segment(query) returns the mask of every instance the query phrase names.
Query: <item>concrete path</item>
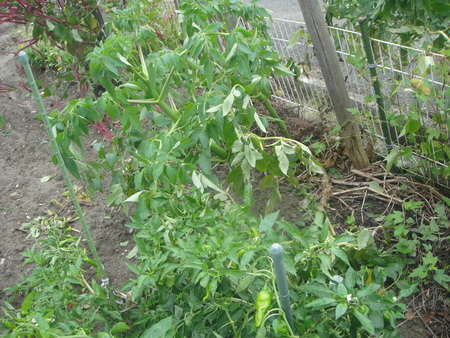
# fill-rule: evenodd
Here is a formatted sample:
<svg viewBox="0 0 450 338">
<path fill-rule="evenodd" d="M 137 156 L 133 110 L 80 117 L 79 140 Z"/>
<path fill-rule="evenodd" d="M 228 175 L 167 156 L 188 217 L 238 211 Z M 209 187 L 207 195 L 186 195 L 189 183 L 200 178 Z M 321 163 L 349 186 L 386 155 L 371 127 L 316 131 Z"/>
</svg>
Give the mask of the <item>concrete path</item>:
<svg viewBox="0 0 450 338">
<path fill-rule="evenodd" d="M 303 21 L 303 18 L 298 0 L 261 0 L 257 2 L 258 5 L 267 9 L 271 11 L 272 18 L 284 19 L 289 20 L 299 21 Z M 244 3 L 250 3 L 252 0 L 243 0 Z"/>
</svg>

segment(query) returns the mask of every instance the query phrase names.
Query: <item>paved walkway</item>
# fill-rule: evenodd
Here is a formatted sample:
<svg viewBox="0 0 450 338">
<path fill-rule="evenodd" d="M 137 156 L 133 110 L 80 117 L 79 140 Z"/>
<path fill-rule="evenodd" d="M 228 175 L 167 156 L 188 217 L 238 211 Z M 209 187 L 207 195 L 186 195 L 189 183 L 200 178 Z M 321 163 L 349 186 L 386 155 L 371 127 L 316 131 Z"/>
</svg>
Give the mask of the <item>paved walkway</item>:
<svg viewBox="0 0 450 338">
<path fill-rule="evenodd" d="M 298 0 L 261 0 L 256 3 L 260 6 L 264 7 L 272 12 L 272 17 L 282 19 L 298 21 L 303 21 L 303 18 Z M 244 3 L 250 3 L 252 0 L 243 0 Z"/>
</svg>

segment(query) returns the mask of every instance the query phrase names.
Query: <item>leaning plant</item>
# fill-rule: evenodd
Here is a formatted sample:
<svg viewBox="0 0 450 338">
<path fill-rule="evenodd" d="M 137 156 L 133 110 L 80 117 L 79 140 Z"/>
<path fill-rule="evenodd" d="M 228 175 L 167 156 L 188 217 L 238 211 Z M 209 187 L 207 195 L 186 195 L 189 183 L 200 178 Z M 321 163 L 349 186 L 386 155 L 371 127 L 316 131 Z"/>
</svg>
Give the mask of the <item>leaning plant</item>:
<svg viewBox="0 0 450 338">
<path fill-rule="evenodd" d="M 205 175 L 211 175 L 212 161 L 229 162 L 233 169 L 229 176 L 229 181 L 241 196 L 249 182 L 249 173 L 253 167 L 279 177 L 287 177 L 293 181 L 295 169 L 301 163 L 313 171 L 321 172 L 320 167 L 305 147 L 297 142 L 272 142 L 264 137 L 270 120 L 277 123 L 286 135 L 285 123 L 279 117 L 269 100 L 271 96 L 270 77 L 293 74 L 283 63 L 283 58 L 270 48 L 270 44 L 265 39 L 267 31 L 266 22 L 267 12 L 253 4 L 230 6 L 230 15 L 252 23 L 250 31 L 238 25 L 231 26 L 225 22 L 210 22 L 204 18 L 211 9 L 219 13 L 220 1 L 214 2 L 215 6 L 209 7 L 202 2 L 183 2 L 181 16 L 182 30 L 185 34 L 184 43 L 173 50 L 167 49 L 152 52 L 152 47 L 144 43 L 136 44 L 136 36 L 144 42 L 143 34 L 148 29 L 144 26 L 133 26 L 133 30 L 113 33 L 89 55 L 91 75 L 94 81 L 98 81 L 107 91 L 96 101 L 89 99 L 72 102 L 61 115 L 54 114 L 57 129 L 64 144 L 74 143 L 81 147 L 81 135 L 87 133 L 86 122 L 91 123 L 101 120 L 106 116 L 116 123 L 120 123 L 120 128 L 113 128 L 115 135 L 112 147 L 108 149 L 99 143 L 96 147 L 99 151 L 100 160 L 106 160 L 105 168 L 118 175 L 120 170 L 114 167 L 126 151 L 139 162 L 141 149 L 151 140 L 155 128 L 168 128 L 167 136 L 177 135 L 177 140 L 183 143 L 182 152 L 189 163 L 200 168 Z M 253 101 L 260 101 L 268 110 L 270 117 L 261 116 L 253 105 Z M 113 180 L 114 184 L 120 184 L 126 196 L 132 191 L 123 180 Z M 260 129 L 261 136 L 248 137 L 254 125 Z M 234 146 L 239 139 L 244 145 L 238 150 Z M 191 21 L 199 22 L 193 28 L 188 28 Z M 276 190 L 275 179 L 272 185 Z M 189 155 L 197 152 L 198 156 Z"/>
</svg>

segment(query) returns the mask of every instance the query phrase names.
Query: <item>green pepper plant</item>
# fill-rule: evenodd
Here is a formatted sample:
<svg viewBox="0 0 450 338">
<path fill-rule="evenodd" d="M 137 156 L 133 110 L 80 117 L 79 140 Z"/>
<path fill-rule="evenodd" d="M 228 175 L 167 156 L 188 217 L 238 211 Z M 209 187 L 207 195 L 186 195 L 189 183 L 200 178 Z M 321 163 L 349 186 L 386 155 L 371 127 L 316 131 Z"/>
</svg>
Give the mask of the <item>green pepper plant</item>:
<svg viewBox="0 0 450 338">
<path fill-rule="evenodd" d="M 282 131 L 283 122 L 272 113 L 270 82 L 272 76 L 291 74 L 282 57 L 271 49 L 267 37 L 267 11 L 255 5 L 229 0 L 199 1 L 183 1 L 180 13 L 182 43 L 174 46 L 147 39 L 152 32 L 144 25 L 123 22 L 88 56 L 92 78 L 105 89 L 101 96 L 71 101 L 63 112 L 53 111 L 50 115 L 66 164 L 73 175 L 86 179 L 92 189 L 103 189 L 102 175 L 106 173 L 111 177 L 107 206 L 122 206 L 131 217 L 127 226 L 133 229 L 135 246 L 128 257 L 135 260 L 127 265 L 137 276 L 123 285 L 120 290 L 127 298 L 118 311 L 110 312 L 125 337 L 149 336 L 283 337 L 287 336 L 322 337 L 385 335 L 395 336 L 395 319 L 401 317 L 402 305 L 397 302 L 393 283 L 405 269 L 402 263 L 383 255 L 373 242 L 370 232 L 336 234 L 325 212 L 312 202 L 303 209 L 296 225 L 285 221 L 274 210 L 278 195 L 278 180 L 283 179 L 298 185 L 294 175 L 299 167 L 324 175 L 321 168 L 306 146 L 285 136 L 266 136 L 269 123 L 278 123 Z M 283 244 L 293 312 L 294 328 L 288 327 L 275 290 L 275 280 L 268 249 L 273 242 Z M 83 157 L 84 136 L 89 133 L 88 125 L 107 117 L 111 120 L 112 139 L 92 143 L 99 160 L 86 163 Z M 253 189 L 251 174 L 254 169 L 263 173 L 262 187 L 272 187 L 274 191 L 262 218 L 252 215 Z M 268 109 L 270 117 L 261 115 L 252 104 L 258 100 Z M 228 170 L 227 187 L 214 173 L 221 168 Z M 247 29 L 232 23 L 242 18 L 250 25 Z M 242 197 L 242 204 L 237 204 L 229 186 Z M 111 332 L 114 328 L 108 320 L 100 330 Z M 73 326 L 70 334 L 77 334 L 77 327 Z M 145 3 L 129 1 L 128 6 Z"/>
<path fill-rule="evenodd" d="M 326 225 L 315 223 L 308 227 L 309 218 L 300 219 L 297 225 L 278 219 L 278 212 L 270 214 L 260 220 L 248 213 L 247 207 L 235 204 L 220 193 L 201 191 L 195 187 L 189 187 L 179 184 L 176 192 L 169 196 L 146 194 L 147 198 L 136 201 L 136 211 L 129 226 L 135 230 L 138 265 L 128 265 L 137 276 L 123 287 L 135 305 L 123 314 L 134 324 L 136 331 L 150 333 L 162 327 L 168 335 L 189 336 L 200 334 L 227 336 L 306 336 L 379 335 L 396 336 L 396 318 L 401 318 L 405 305 L 399 302 L 401 297 L 394 292 L 392 283 L 402 274 L 405 264 L 393 257 L 385 257 L 375 245 L 369 231 L 362 231 L 358 237 L 348 234 L 333 236 Z M 290 332 L 275 292 L 274 275 L 267 249 L 274 242 L 282 243 L 286 250 L 285 261 L 292 303 L 294 326 Z M 402 296 L 408 296 L 412 289 L 404 289 Z"/>
<path fill-rule="evenodd" d="M 2 307 L 3 316 L 0 320 L 0 337 L 48 337 L 74 335 L 85 337 L 94 333 L 96 325 L 104 328 L 103 337 L 114 337 L 120 332 L 127 330 L 128 326 L 122 321 L 118 311 L 114 310 L 109 301 L 104 288 L 94 280 L 89 282 L 86 276 L 87 267 L 97 265 L 87 254 L 80 237 L 73 236 L 74 230 L 65 219 L 46 216 L 37 218 L 23 225 L 23 229 L 29 231 L 33 238 L 39 238 L 39 242 L 33 244 L 31 248 L 21 253 L 24 257 L 24 264 L 34 265 L 34 269 L 17 284 L 4 291 L 23 300 L 17 309 L 7 300 Z"/>
<path fill-rule="evenodd" d="M 269 101 L 271 94 L 269 78 L 273 75 L 288 75 L 292 72 L 283 64 L 281 56 L 271 49 L 265 38 L 265 20 L 267 12 L 252 5 L 241 5 L 232 12 L 255 25 L 250 31 L 238 26 L 228 32 L 223 22 L 207 23 L 202 27 L 195 1 L 185 1 L 182 7 L 182 23 L 191 20 L 199 23 L 188 29 L 182 45 L 172 50 L 164 48 L 152 53 L 153 47 L 146 44 L 145 26 L 133 27 L 132 31 L 112 34 L 88 56 L 93 80 L 99 82 L 105 89 L 103 95 L 95 101 L 89 98 L 71 102 L 62 114 L 54 111 L 55 124 L 63 144 L 74 144 L 82 148 L 81 135 L 88 133 L 85 124 L 101 120 L 106 116 L 121 125 L 115 129 L 116 136 L 110 148 L 97 143 L 101 160 L 107 159 L 103 167 L 118 175 L 129 169 L 114 170 L 114 164 L 126 153 L 142 163 L 141 152 L 152 138 L 155 128 L 168 128 L 166 139 L 173 139 L 172 145 L 185 156 L 186 162 L 199 167 L 204 175 L 211 176 L 211 161 L 227 161 L 232 167 L 228 179 L 239 196 L 243 195 L 248 184 L 251 169 L 267 172 L 273 177 L 286 177 L 293 182 L 295 169 L 299 164 L 305 165 L 312 171 L 323 172 L 306 146 L 285 138 L 269 138 L 251 133 L 255 124 L 263 136 L 267 131 L 269 121 L 274 121 L 285 131 L 285 126 Z M 99 181 L 95 176 L 95 171 L 84 166 L 78 160 L 79 166 L 73 168 L 73 173 L 78 174 L 78 169 L 91 177 L 91 186 L 98 189 Z M 260 100 L 269 111 L 271 117 L 261 116 L 253 105 L 253 100 Z M 114 179 L 117 193 L 120 185 L 125 197 L 134 191 Z M 80 154 L 72 147 L 67 154 L 68 158 L 81 159 Z M 268 180 L 276 192 L 276 179 Z M 157 148 L 165 147 L 172 142 L 162 142 Z M 164 172 L 161 166 L 157 176 Z"/>
</svg>

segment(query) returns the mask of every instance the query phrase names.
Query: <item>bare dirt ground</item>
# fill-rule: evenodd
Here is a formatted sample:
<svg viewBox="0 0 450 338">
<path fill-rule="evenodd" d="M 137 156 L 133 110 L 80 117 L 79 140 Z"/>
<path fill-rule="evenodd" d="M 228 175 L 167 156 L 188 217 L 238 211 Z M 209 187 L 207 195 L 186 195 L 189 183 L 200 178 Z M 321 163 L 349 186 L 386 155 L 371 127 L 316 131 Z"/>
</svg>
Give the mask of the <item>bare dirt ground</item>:
<svg viewBox="0 0 450 338">
<path fill-rule="evenodd" d="M 0 130 L 0 229 L 3 239 L 0 245 L 0 290 L 10 287 L 19 281 L 22 274 L 28 272 L 33 267 L 23 264 L 24 257 L 20 253 L 34 244 L 34 239 L 25 240 L 28 234 L 20 230 L 22 225 L 40 216 L 48 216 L 48 211 L 66 215 L 73 214 L 74 210 L 67 206 L 64 210 L 50 200 L 56 200 L 63 204 L 68 200 L 62 194 L 67 190 L 58 167 L 52 164 L 50 148 L 47 135 L 41 121 L 36 118 L 36 106 L 29 93 L 20 87 L 20 83 L 27 83 L 26 77 L 20 69 L 17 57 L 14 53 L 21 38 L 19 27 L 4 24 L 0 26 L 0 83 L 11 86 L 11 90 L 0 92 L 0 115 L 5 119 L 5 125 Z M 134 276 L 125 265 L 126 254 L 132 247 L 132 236 L 124 225 L 128 220 L 121 211 L 105 207 L 104 196 L 98 196 L 91 202 L 82 206 L 111 283 L 114 287 L 119 288 L 121 284 Z M 55 102 L 50 98 L 45 101 L 48 111 Z M 42 177 L 56 175 L 52 180 L 41 182 Z M 0 291 L 0 301 L 6 297 L 5 291 Z M 37 81 L 47 77 L 45 73 L 37 76 Z M 118 245 L 131 239 L 127 247 Z M 80 230 L 79 225 L 74 222 L 73 227 Z"/>
<path fill-rule="evenodd" d="M 36 107 L 31 95 L 19 85 L 28 82 L 20 69 L 15 51 L 20 40 L 20 32 L 18 27 L 0 24 L 0 84 L 11 86 L 10 90 L 0 90 L 0 115 L 5 119 L 5 125 L 0 130 L 0 233 L 4 236 L 0 246 L 0 304 L 7 296 L 5 289 L 20 281 L 21 274 L 28 274 L 32 267 L 23 264 L 24 258 L 20 253 L 34 244 L 33 239 L 25 241 L 27 233 L 20 229 L 22 225 L 38 217 L 47 215 L 49 210 L 62 216 L 73 214 L 73 210 L 68 206 L 63 210 L 51 200 L 56 200 L 64 204 L 67 200 L 62 194 L 67 190 L 57 167 L 51 163 L 51 153 L 47 137 L 41 121 L 36 118 Z M 113 288 L 119 289 L 122 284 L 134 276 L 126 266 L 126 255 L 133 246 L 132 235 L 126 227 L 127 217 L 119 210 L 105 207 L 105 196 L 99 195 L 90 203 L 84 204 L 83 208 L 101 258 Z M 449 310 L 444 308 L 427 310 L 419 305 L 430 300 L 433 290 L 424 290 L 409 306 L 408 319 L 400 324 L 403 337 L 448 337 L 446 327 L 442 322 L 446 320 L 450 322 Z M 289 117 L 286 107 L 280 106 L 278 111 L 283 118 L 290 119 L 288 125 L 296 127 L 290 133 L 295 135 L 323 133 L 323 126 L 315 126 L 295 118 Z M 331 212 L 338 216 L 333 220 L 338 226 L 345 226 L 345 218 L 350 209 L 358 211 L 363 209 L 361 199 L 355 198 L 346 201 L 352 205 L 345 210 L 340 203 L 331 204 Z M 296 217 L 295 213 L 298 208 L 298 197 L 287 197 L 285 201 L 291 201 L 295 204 L 283 203 L 281 211 L 287 219 Z M 332 161 L 331 165 L 341 170 L 348 170 L 349 165 L 342 153 L 333 153 L 334 158 L 322 159 Z M 49 74 L 38 74 L 38 80 L 49 81 Z M 47 108 L 55 104 L 56 99 L 46 98 Z M 288 186 L 282 188 L 282 194 L 290 194 L 292 189 Z M 42 183 L 41 178 L 55 174 L 53 179 Z M 102 137 L 93 129 L 93 137 Z M 74 229 L 80 229 L 79 224 L 73 223 Z M 59 108 L 63 108 L 64 102 L 61 102 Z M 444 314 L 436 316 L 440 310 Z M 127 245 L 122 244 L 129 241 Z"/>
</svg>

